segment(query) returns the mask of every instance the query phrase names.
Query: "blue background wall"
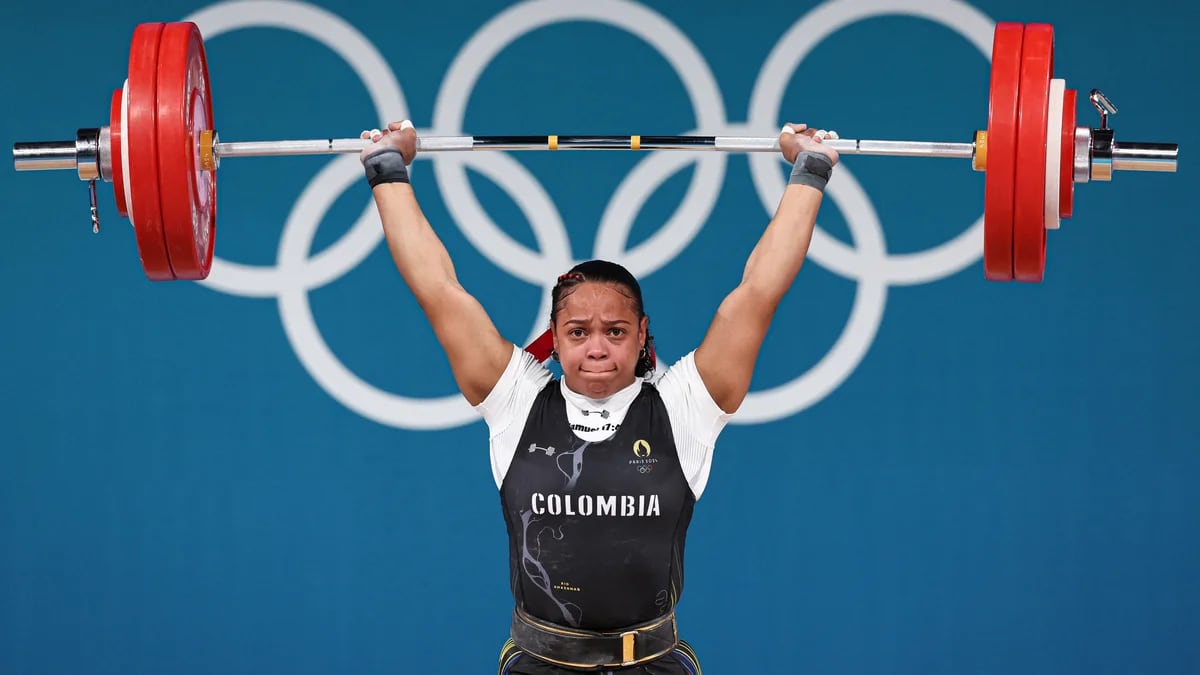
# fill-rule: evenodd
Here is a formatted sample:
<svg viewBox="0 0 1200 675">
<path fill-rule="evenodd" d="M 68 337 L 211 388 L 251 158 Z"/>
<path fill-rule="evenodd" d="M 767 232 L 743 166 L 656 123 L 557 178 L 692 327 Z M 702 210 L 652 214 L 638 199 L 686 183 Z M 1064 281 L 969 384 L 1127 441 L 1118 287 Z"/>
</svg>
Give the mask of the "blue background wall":
<svg viewBox="0 0 1200 675">
<path fill-rule="evenodd" d="M 776 318 L 743 420 L 725 431 L 690 537 L 682 625 L 710 673 L 1001 675 L 1200 672 L 1200 416 L 1196 414 L 1197 249 L 1190 149 L 1197 148 L 1195 10 L 1165 3 L 981 1 L 971 5 L 924 3 L 941 21 L 906 14 L 896 3 L 694 2 L 529 4 L 510 16 L 504 3 L 345 2 L 285 7 L 132 0 L 112 9 L 73 0 L 0 9 L 2 142 L 71 138 L 76 128 L 106 124 L 109 96 L 124 80 L 130 32 L 138 21 L 196 19 L 204 26 L 223 140 L 345 137 L 408 116 L 424 133 L 774 133 L 784 120 L 807 121 L 850 137 L 965 141 L 986 125 L 988 58 L 977 46 L 998 19 L 1056 24 L 1056 74 L 1080 92 L 1080 123 L 1099 125 L 1085 93 L 1097 86 L 1115 101 L 1117 138 L 1182 144 L 1178 174 L 1130 174 L 1077 186 L 1075 216 L 1051 235 L 1047 281 L 1037 286 L 986 283 L 978 256 L 983 177 L 962 161 L 846 156 L 821 215 L 822 238 Z M 0 175 L 4 245 L 0 250 L 0 672 L 19 674 L 492 673 L 509 613 L 505 541 L 482 424 L 465 415 L 434 339 L 385 254 L 355 157 L 229 159 L 220 167 L 218 266 L 208 283 L 150 284 L 140 272 L 133 236 L 106 187 L 100 192 L 101 235 L 90 234 L 85 185 L 68 172 Z M 769 216 L 786 167 L 775 158 L 586 153 L 481 154 L 469 174 L 481 219 L 448 158 L 413 167 L 422 204 L 451 249 L 463 279 L 517 343 L 543 326 L 542 288 L 574 258 L 621 256 L 643 276 L 661 357 L 670 362 L 694 347 Z M 779 106 L 754 105 L 759 72 L 796 21 L 871 10 L 827 36 L 759 93 Z M 695 104 L 675 67 L 649 42 L 616 25 L 561 16 L 508 41 L 497 29 L 582 6 L 660 39 L 677 30 L 671 51 L 702 56 L 681 70 L 698 83 Z M 451 69 L 475 37 L 500 49 L 480 57 L 477 82 Z M 331 45 L 300 31 L 315 24 Z"/>
</svg>

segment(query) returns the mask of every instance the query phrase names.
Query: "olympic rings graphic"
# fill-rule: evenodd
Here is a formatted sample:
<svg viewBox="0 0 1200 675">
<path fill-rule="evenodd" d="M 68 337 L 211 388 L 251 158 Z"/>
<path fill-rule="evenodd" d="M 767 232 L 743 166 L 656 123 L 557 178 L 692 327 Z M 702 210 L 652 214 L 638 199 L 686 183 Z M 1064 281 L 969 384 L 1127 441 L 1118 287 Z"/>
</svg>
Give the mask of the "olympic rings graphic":
<svg viewBox="0 0 1200 675">
<path fill-rule="evenodd" d="M 506 47 L 530 31 L 571 20 L 607 24 L 633 34 L 658 51 L 680 77 L 695 114 L 698 134 L 757 135 L 777 129 L 785 86 L 804 58 L 815 46 L 842 27 L 878 15 L 910 15 L 953 28 L 989 60 L 994 21 L 961 0 L 828 0 L 800 18 L 780 39 L 764 62 L 753 88 L 745 124 L 728 121 L 717 80 L 697 47 L 668 19 L 633 0 L 525 0 L 494 16 L 474 33 L 451 63 L 435 101 L 432 127 L 418 130 L 421 135 L 461 135 L 468 100 L 483 69 Z M 287 217 L 274 266 L 250 266 L 215 258 L 210 278 L 198 283 L 217 291 L 240 296 L 277 298 L 285 332 L 300 361 L 320 387 L 348 409 L 379 424 L 414 430 L 448 429 L 479 420 L 460 393 L 419 399 L 381 390 L 361 379 L 340 361 L 322 337 L 308 299 L 309 292 L 337 279 L 359 265 L 384 240 L 377 213 L 370 203 L 343 237 L 314 256 L 311 249 L 319 224 L 334 202 L 362 177 L 358 156 L 345 155 L 332 159 L 305 188 Z M 809 370 L 772 389 L 751 391 L 732 424 L 759 424 L 796 414 L 832 393 L 855 370 L 873 343 L 884 313 L 888 286 L 927 283 L 959 272 L 982 256 L 982 216 L 955 238 L 922 252 L 889 255 L 878 215 L 862 186 L 844 164 L 826 191 L 849 225 L 853 248 L 828 235 L 818 224 L 808 258 L 838 275 L 859 282 L 848 321 L 831 350 Z M 506 153 L 448 153 L 417 158 L 429 162 L 451 216 L 467 240 L 499 269 L 542 290 L 541 304 L 526 342 L 542 332 L 554 278 L 573 262 L 566 229 L 554 201 L 531 172 Z M 641 278 L 675 259 L 702 229 L 719 197 L 728 159 L 724 153 L 649 153 L 620 182 L 602 216 L 592 256 L 620 261 Z M 376 48 L 363 34 L 335 14 L 297 0 L 230 0 L 205 7 L 186 18 L 198 24 L 207 41 L 225 32 L 254 26 L 287 29 L 323 43 L 347 62 L 367 88 L 380 120 L 407 118 L 407 105 L 398 80 Z M 694 162 L 696 168 L 681 203 L 656 233 L 631 250 L 626 246 L 636 217 L 657 187 Z M 467 176 L 469 167 L 505 190 L 530 223 L 538 250 L 528 249 L 498 227 L 474 194 Z M 770 215 L 785 189 L 780 155 L 761 153 L 749 158 L 756 193 Z"/>
</svg>

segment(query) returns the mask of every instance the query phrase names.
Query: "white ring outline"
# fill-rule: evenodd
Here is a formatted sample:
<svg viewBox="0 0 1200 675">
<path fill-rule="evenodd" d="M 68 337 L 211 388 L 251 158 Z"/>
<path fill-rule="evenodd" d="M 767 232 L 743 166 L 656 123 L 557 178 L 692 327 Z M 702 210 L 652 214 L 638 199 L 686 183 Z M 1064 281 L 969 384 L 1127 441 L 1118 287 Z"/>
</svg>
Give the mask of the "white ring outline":
<svg viewBox="0 0 1200 675">
<path fill-rule="evenodd" d="M 643 6 L 626 0 L 591 0 L 585 4 L 572 0 L 530 0 L 503 10 L 478 29 L 457 55 L 444 78 L 434 106 L 434 128 L 438 134 L 461 135 L 468 100 L 484 70 L 497 55 L 527 32 L 566 20 L 591 21 L 621 29 L 643 40 L 671 64 L 687 91 L 700 128 L 716 128 L 725 125 L 725 111 L 717 81 L 702 54 L 672 22 Z M 461 163 L 436 157 L 433 168 L 443 191 L 459 198 L 447 200 L 447 208 L 473 246 L 514 277 L 542 286 L 570 267 L 570 258 L 535 256 L 515 242 L 496 225 L 475 197 Z M 640 247 L 630 261 L 614 245 L 627 237 L 628 228 L 614 227 L 615 236 L 604 236 L 615 225 L 613 204 L 606 210 L 597 236 L 596 255 L 626 264 L 634 275 L 639 277 L 671 261 L 668 255 L 655 262 L 643 260 L 656 242 L 671 235 L 687 235 L 686 245 L 702 227 L 708 215 L 716 202 L 727 159 L 721 152 L 685 158 L 699 165 L 681 206 L 664 227 Z M 652 155 L 631 172 L 617 189 L 617 201 L 634 190 L 630 179 L 648 164 L 652 167 L 667 160 Z M 461 228 L 462 223 L 472 223 L 472 228 Z M 663 250 L 674 255 L 677 247 Z M 708 207 L 698 204 L 707 197 Z"/>
</svg>

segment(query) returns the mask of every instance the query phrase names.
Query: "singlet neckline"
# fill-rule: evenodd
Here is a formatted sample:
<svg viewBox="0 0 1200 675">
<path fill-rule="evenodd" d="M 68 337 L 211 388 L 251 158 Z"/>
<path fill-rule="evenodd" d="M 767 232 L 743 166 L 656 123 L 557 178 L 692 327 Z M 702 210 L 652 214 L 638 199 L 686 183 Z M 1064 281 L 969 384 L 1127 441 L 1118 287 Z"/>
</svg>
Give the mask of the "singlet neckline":
<svg viewBox="0 0 1200 675">
<path fill-rule="evenodd" d="M 637 376 L 632 383 L 607 397 L 597 399 L 575 392 L 568 387 L 564 378 L 560 379 L 559 385 L 561 393 L 565 401 L 568 421 L 579 437 L 586 440 L 600 440 L 611 435 L 623 421 L 632 403 L 641 391 L 645 378 Z M 607 410 L 607 417 L 602 412 Z"/>
</svg>

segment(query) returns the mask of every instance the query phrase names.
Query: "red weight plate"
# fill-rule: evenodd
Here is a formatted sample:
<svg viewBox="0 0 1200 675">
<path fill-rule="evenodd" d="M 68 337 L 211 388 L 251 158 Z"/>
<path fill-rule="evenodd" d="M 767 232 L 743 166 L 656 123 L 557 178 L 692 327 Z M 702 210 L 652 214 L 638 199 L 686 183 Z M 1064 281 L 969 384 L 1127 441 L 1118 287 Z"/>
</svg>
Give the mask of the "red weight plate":
<svg viewBox="0 0 1200 675">
<path fill-rule="evenodd" d="M 124 167 L 121 143 L 122 143 L 122 116 L 124 100 L 124 89 L 119 89 L 114 91 L 111 101 L 110 112 L 110 146 L 109 151 L 111 166 L 111 172 L 116 208 L 122 217 L 128 216 L 125 198 L 125 183 L 123 173 Z"/>
<path fill-rule="evenodd" d="M 1018 110 L 1018 139 L 1016 153 L 1016 173 L 1013 206 L 1013 264 L 1014 280 L 1025 282 L 1040 282 L 1043 278 L 1046 259 L 1045 199 L 1046 189 L 1047 128 L 1050 81 L 1053 68 L 1053 27 L 1047 24 L 1028 24 L 1025 29 L 1022 51 L 1021 83 Z"/>
<path fill-rule="evenodd" d="M 158 157 L 156 127 L 157 104 L 156 98 L 159 40 L 163 27 L 163 23 L 142 23 L 135 28 L 130 53 L 126 123 L 123 132 L 129 152 L 123 159 L 128 167 L 130 198 L 126 205 L 134 230 L 144 270 L 148 278 L 155 281 L 166 281 L 175 279 L 170 263 L 163 234 L 158 181 Z"/>
<path fill-rule="evenodd" d="M 984 269 L 986 279 L 994 281 L 1009 281 L 1013 279 L 1012 251 L 1013 235 L 1013 203 L 1017 133 L 1017 112 L 1024 24 L 1009 22 L 999 22 L 994 31 L 989 99 L 987 164 L 985 172 L 985 196 Z"/>
<path fill-rule="evenodd" d="M 1076 90 L 1068 89 L 1065 92 L 1063 106 L 1062 153 L 1060 170 L 1061 174 L 1059 207 L 1061 218 L 1071 218 L 1073 211 L 1074 180 L 1075 136 L 1077 94 Z"/>
<path fill-rule="evenodd" d="M 216 188 L 214 172 L 200 169 L 199 132 L 212 129 L 212 111 L 207 63 L 201 34 L 196 24 L 187 21 L 165 24 L 159 46 L 157 97 L 157 123 L 159 166 L 159 185 L 165 239 L 175 277 L 181 280 L 201 280 L 208 276 L 213 256 Z"/>
</svg>

